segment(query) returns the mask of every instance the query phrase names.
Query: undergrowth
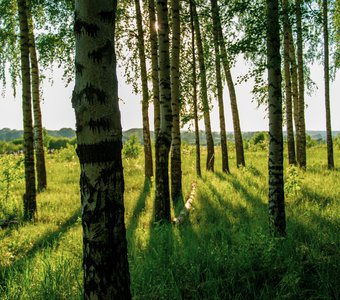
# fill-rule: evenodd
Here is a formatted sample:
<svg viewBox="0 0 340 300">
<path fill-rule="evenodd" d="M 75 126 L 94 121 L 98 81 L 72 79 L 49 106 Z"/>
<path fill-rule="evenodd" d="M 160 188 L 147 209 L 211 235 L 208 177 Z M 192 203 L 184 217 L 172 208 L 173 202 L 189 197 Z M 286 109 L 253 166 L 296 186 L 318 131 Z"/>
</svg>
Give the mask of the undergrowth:
<svg viewBox="0 0 340 300">
<path fill-rule="evenodd" d="M 339 170 L 327 171 L 325 148 L 315 147 L 308 150 L 308 166 L 306 172 L 290 167 L 285 167 L 287 231 L 286 239 L 272 238 L 269 234 L 267 219 L 267 151 L 246 152 L 246 167 L 236 168 L 234 153 L 230 153 L 231 174 L 220 172 L 221 160 L 217 152 L 215 173 L 203 172 L 202 178 L 196 178 L 191 148 L 187 146 L 183 154 L 183 198 L 189 195 L 192 181 L 197 180 L 197 190 L 193 210 L 188 221 L 180 226 L 166 225 L 156 226 L 153 222 L 154 181 L 144 181 L 144 167 L 141 153 L 137 158 L 124 157 L 126 223 L 133 299 L 339 299 L 340 236 L 340 205 L 339 201 L 340 187 Z M 0 299 L 82 299 L 82 235 L 80 218 L 79 165 L 72 147 L 47 156 L 48 189 L 38 195 L 38 221 L 32 224 L 21 222 L 23 181 L 14 181 L 8 201 L 1 204 L 15 213 L 20 225 L 15 228 L 0 229 Z M 340 165 L 339 150 L 335 151 L 336 166 Z M 13 162 L 22 158 L 12 156 Z"/>
</svg>

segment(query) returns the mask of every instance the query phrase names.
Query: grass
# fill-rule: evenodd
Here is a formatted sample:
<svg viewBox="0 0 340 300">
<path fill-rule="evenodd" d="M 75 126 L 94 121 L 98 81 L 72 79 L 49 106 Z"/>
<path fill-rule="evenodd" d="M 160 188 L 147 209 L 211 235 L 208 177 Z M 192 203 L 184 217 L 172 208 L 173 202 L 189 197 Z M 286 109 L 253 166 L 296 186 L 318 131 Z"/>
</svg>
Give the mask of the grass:
<svg viewBox="0 0 340 300">
<path fill-rule="evenodd" d="M 216 158 L 216 173 L 204 172 L 201 179 L 195 177 L 194 149 L 187 146 L 183 148 L 183 195 L 189 195 L 192 181 L 196 180 L 198 184 L 194 206 L 188 222 L 178 227 L 171 225 L 154 226 L 152 221 L 154 193 L 154 182 L 144 181 L 142 158 L 124 160 L 126 221 L 131 279 L 131 288 L 134 299 L 339 299 L 340 239 L 340 182 L 339 169 L 332 171 L 326 169 L 326 151 L 324 147 L 315 147 L 307 151 L 308 168 L 306 172 L 298 171 L 294 172 L 286 166 L 286 183 L 291 185 L 286 194 L 287 234 L 285 239 L 273 238 L 268 234 L 267 213 L 267 155 L 266 151 L 246 152 L 247 167 L 236 169 L 233 149 L 229 149 L 231 174 L 225 174 L 219 171 L 221 165 L 219 153 Z M 47 156 L 48 182 L 47 190 L 38 195 L 38 220 L 34 224 L 22 223 L 16 228 L 0 229 L 0 299 L 82 299 L 82 233 L 80 219 L 79 167 L 72 149 L 66 149 L 59 153 Z M 13 183 L 8 203 L 1 202 L 5 210 L 0 213 L 0 219 L 4 217 L 4 212 L 21 216 L 21 196 L 23 192 L 23 181 Z M 340 150 L 335 150 L 335 165 L 340 166 Z"/>
</svg>

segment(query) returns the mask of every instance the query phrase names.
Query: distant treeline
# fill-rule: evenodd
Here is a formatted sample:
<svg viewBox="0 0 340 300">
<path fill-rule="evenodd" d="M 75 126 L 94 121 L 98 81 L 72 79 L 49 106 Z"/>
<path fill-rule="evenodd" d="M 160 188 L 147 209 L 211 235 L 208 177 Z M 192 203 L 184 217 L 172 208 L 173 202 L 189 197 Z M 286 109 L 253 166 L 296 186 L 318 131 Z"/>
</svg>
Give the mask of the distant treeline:
<svg viewBox="0 0 340 300">
<path fill-rule="evenodd" d="M 44 130 L 44 147 L 49 150 L 56 150 L 67 147 L 68 144 L 72 145 L 76 144 L 76 136 L 75 131 L 71 128 L 63 128 L 59 130 Z M 23 130 L 13 130 L 6 128 L 0 129 L 0 153 L 11 153 L 23 150 Z M 324 143 L 326 139 L 326 131 L 307 131 L 308 142 L 310 146 L 321 143 Z M 257 139 L 266 139 L 266 132 L 242 132 L 244 142 L 251 142 L 252 144 L 256 144 Z M 139 143 L 143 143 L 142 129 L 135 128 L 137 129 L 131 129 L 123 132 L 123 142 L 125 143 L 132 135 L 136 136 Z M 188 131 L 182 131 L 181 136 L 182 142 L 192 145 L 195 144 L 195 133 Z M 217 132 L 212 132 L 215 145 L 220 144 L 220 134 Z M 204 131 L 200 131 L 200 145 L 206 145 L 206 137 Z M 228 141 L 232 142 L 234 141 L 234 137 L 232 133 L 228 133 L 227 136 Z M 333 136 L 337 140 L 340 132 L 338 131 L 334 131 Z M 151 131 L 151 137 L 154 141 L 154 133 Z"/>
<path fill-rule="evenodd" d="M 142 129 L 134 128 L 123 132 L 123 142 L 129 139 L 131 135 L 136 135 L 140 143 L 144 142 L 143 141 L 143 133 Z M 326 141 L 326 131 L 306 131 L 307 135 L 313 140 L 319 143 Z M 189 144 L 195 144 L 195 132 L 191 131 L 181 131 L 181 140 Z M 250 141 L 257 134 L 262 131 L 254 131 L 252 132 L 242 132 L 242 136 L 244 141 Z M 206 138 L 205 133 L 202 129 L 200 132 L 200 145 L 206 145 Z M 212 132 L 213 138 L 215 144 L 220 144 L 220 136 L 219 132 Z M 227 132 L 227 141 L 234 141 L 234 136 L 232 132 Z M 337 137 L 340 133 L 340 131 L 333 131 L 332 134 L 333 138 Z M 151 130 L 151 137 L 154 141 L 154 134 Z M 283 132 L 284 137 L 286 137 L 286 131 Z"/>
<path fill-rule="evenodd" d="M 63 128 L 59 130 L 44 130 L 44 147 L 49 150 L 56 150 L 67 147 L 67 145 L 72 145 L 76 144 L 76 139 L 74 130 L 70 128 Z M 5 153 L 14 153 L 23 151 L 24 147 L 23 142 L 23 130 L 13 130 L 6 128 L 0 130 L 0 154 Z"/>
<path fill-rule="evenodd" d="M 16 139 L 22 139 L 23 135 L 23 130 L 13 130 L 8 128 L 4 128 L 0 130 L 0 140 L 5 141 L 12 141 Z M 76 136 L 75 131 L 71 128 L 62 128 L 59 130 L 46 130 L 46 132 L 49 136 L 54 137 L 68 138 L 71 139 L 75 137 Z"/>
</svg>

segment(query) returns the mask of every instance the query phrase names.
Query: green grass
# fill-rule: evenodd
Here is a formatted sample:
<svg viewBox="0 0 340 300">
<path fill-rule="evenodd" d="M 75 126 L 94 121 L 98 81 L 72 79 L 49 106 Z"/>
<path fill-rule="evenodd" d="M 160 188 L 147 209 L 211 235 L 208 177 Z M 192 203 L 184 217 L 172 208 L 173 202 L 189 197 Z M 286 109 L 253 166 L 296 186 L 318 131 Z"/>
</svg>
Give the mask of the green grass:
<svg viewBox="0 0 340 300">
<path fill-rule="evenodd" d="M 236 169 L 234 150 L 230 147 L 230 158 L 231 174 L 222 174 L 219 152 L 216 158 L 215 173 L 204 172 L 201 179 L 195 178 L 194 149 L 187 146 L 183 148 L 183 193 L 185 198 L 190 193 L 191 183 L 196 180 L 198 185 L 194 202 L 194 208 L 187 223 L 177 227 L 170 225 L 155 226 L 152 220 L 155 189 L 154 182 L 144 181 L 142 158 L 124 160 L 126 221 L 132 293 L 136 299 L 339 299 L 340 239 L 340 182 L 339 169 L 330 172 L 326 168 L 326 151 L 324 147 L 315 147 L 307 151 L 308 168 L 306 172 L 297 171 L 293 180 L 292 171 L 286 168 L 286 181 L 294 189 L 286 189 L 287 238 L 273 238 L 268 234 L 267 201 L 267 155 L 266 151 L 246 152 L 246 168 Z M 0 229 L 0 299 L 82 299 L 82 235 L 80 219 L 79 174 L 77 159 L 70 148 L 54 155 L 47 155 L 48 189 L 38 196 L 38 221 L 33 224 L 22 223 L 16 228 Z M 5 217 L 4 212 L 22 217 L 22 205 L 23 181 L 12 185 L 9 202 L 0 202 L 5 209 L 0 215 L 0 219 Z M 335 149 L 335 165 L 340 166 L 340 150 Z"/>
</svg>

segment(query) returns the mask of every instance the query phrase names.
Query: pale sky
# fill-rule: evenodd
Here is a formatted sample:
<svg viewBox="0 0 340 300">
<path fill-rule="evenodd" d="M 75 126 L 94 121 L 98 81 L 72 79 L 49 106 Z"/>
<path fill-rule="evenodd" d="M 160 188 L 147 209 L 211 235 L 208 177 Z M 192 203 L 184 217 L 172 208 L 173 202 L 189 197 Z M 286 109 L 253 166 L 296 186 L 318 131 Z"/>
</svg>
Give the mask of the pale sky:
<svg viewBox="0 0 340 300">
<path fill-rule="evenodd" d="M 43 126 L 48 129 L 55 130 L 65 127 L 75 128 L 75 120 L 74 111 L 71 104 L 71 96 L 73 88 L 73 82 L 66 88 L 60 79 L 61 75 L 61 71 L 56 70 L 54 76 L 54 85 L 52 86 L 46 82 L 43 87 L 44 99 L 42 106 Z M 241 126 L 242 131 L 257 131 L 268 130 L 268 119 L 265 119 L 264 107 L 257 108 L 257 104 L 252 102 L 250 92 L 253 83 L 249 81 L 236 86 L 236 92 L 238 103 Z M 325 111 L 323 77 L 323 67 L 318 65 L 311 69 L 312 79 L 318 84 L 318 89 L 311 97 L 306 95 L 305 101 L 307 105 L 305 114 L 307 130 L 325 130 Z M 121 116 L 123 130 L 127 130 L 131 128 L 142 128 L 142 123 L 141 106 L 140 102 L 141 96 L 133 95 L 132 88 L 126 85 L 123 78 L 119 75 L 119 96 L 123 99 L 124 103 L 120 102 Z M 18 87 L 17 95 L 16 99 L 13 98 L 10 86 L 7 86 L 5 98 L 0 97 L 0 128 L 7 127 L 11 129 L 22 129 L 21 87 Z M 331 100 L 332 122 L 332 130 L 340 130 L 340 119 L 336 114 L 340 112 L 340 77 L 338 72 L 336 79 L 331 84 Z M 227 131 L 233 131 L 230 105 L 228 92 L 225 88 L 224 95 L 226 123 Z M 219 131 L 219 126 L 218 107 L 216 101 L 211 113 L 212 131 Z M 243 64 L 239 64 L 237 68 L 231 69 L 235 81 L 237 76 L 245 73 L 246 68 Z M 152 131 L 153 129 L 153 108 L 151 104 L 150 109 L 150 125 Z M 200 129 L 204 130 L 203 120 L 200 124 Z"/>
</svg>

